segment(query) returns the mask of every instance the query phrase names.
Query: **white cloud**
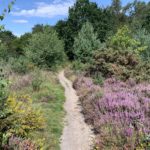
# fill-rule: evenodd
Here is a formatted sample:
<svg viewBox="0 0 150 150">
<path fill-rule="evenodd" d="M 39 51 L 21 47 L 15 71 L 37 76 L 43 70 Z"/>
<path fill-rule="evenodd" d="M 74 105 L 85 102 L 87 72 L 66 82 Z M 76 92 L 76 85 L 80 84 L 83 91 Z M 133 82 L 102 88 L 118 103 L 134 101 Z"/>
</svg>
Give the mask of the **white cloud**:
<svg viewBox="0 0 150 150">
<path fill-rule="evenodd" d="M 12 15 L 16 16 L 33 17 L 38 17 L 53 18 L 57 16 L 67 16 L 69 7 L 71 7 L 74 3 L 75 0 L 65 0 L 67 1 L 59 0 L 55 0 L 50 4 L 44 2 L 40 2 L 36 3 L 35 8 L 31 9 L 25 9 L 18 11 L 12 12 Z"/>
<path fill-rule="evenodd" d="M 18 20 L 13 20 L 14 24 L 15 23 L 23 24 L 28 23 L 28 20 L 25 20 L 22 19 Z"/>
</svg>

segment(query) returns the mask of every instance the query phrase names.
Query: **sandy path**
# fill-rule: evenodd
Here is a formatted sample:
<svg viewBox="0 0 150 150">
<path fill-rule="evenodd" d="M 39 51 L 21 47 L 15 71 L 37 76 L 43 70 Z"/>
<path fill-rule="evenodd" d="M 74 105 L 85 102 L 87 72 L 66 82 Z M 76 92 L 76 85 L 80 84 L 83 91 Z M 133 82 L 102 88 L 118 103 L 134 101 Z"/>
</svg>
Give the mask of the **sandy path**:
<svg viewBox="0 0 150 150">
<path fill-rule="evenodd" d="M 66 98 L 65 107 L 66 112 L 65 125 L 61 139 L 61 146 L 60 144 L 61 150 L 91 150 L 92 140 L 94 137 L 90 128 L 84 121 L 84 118 L 82 114 L 81 113 L 81 108 L 79 104 L 78 105 L 79 101 L 78 96 L 77 96 L 75 91 L 72 87 L 72 82 L 67 79 L 66 79 L 64 75 L 64 71 L 62 71 L 59 75 L 59 79 L 62 85 L 65 89 L 65 94 Z"/>
</svg>

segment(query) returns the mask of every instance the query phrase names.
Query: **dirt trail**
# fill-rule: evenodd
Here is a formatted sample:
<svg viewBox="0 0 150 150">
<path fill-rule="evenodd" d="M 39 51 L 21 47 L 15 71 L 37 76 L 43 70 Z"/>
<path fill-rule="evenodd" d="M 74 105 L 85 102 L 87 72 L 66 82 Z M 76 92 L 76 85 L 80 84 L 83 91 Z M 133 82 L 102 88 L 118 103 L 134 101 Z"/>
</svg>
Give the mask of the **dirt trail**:
<svg viewBox="0 0 150 150">
<path fill-rule="evenodd" d="M 79 104 L 79 99 L 77 95 L 76 96 L 76 91 L 73 89 L 71 81 L 68 80 L 64 75 L 64 71 L 62 71 L 59 75 L 59 79 L 62 85 L 65 89 L 65 94 L 66 98 L 65 107 L 66 112 L 65 125 L 61 139 L 61 146 L 60 144 L 61 150 L 91 150 L 91 145 L 93 144 L 92 140 L 93 141 L 94 136 L 89 126 L 84 122 L 84 118 L 82 114 L 81 113 L 81 107 Z"/>
</svg>

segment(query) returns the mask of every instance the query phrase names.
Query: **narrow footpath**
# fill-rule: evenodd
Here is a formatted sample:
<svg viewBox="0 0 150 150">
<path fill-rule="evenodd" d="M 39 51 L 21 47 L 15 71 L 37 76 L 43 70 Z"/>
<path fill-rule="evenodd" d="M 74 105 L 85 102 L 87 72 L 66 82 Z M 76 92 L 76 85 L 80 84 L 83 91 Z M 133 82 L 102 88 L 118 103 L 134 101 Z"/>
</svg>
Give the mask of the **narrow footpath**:
<svg viewBox="0 0 150 150">
<path fill-rule="evenodd" d="M 94 136 L 89 126 L 84 122 L 84 118 L 81 112 L 81 107 L 79 104 L 79 99 L 75 91 L 72 86 L 72 82 L 67 79 L 64 75 L 64 71 L 63 71 L 59 73 L 59 80 L 62 85 L 65 89 L 65 92 L 66 100 L 64 108 L 65 106 L 66 115 L 65 120 L 65 124 L 62 137 L 61 138 L 61 146 L 60 144 L 61 150 L 90 150 L 92 149 L 93 141 Z"/>
</svg>

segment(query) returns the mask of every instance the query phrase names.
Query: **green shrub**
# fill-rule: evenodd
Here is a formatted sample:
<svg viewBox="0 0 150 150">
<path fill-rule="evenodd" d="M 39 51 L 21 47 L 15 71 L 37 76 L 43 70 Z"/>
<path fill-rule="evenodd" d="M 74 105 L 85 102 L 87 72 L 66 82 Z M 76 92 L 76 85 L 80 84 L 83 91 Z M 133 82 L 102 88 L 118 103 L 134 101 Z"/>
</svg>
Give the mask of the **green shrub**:
<svg viewBox="0 0 150 150">
<path fill-rule="evenodd" d="M 8 58 L 9 53 L 8 55 L 8 49 L 6 45 L 7 44 L 3 44 L 0 40 L 0 59 L 7 60 Z"/>
<path fill-rule="evenodd" d="M 8 143 L 9 138 L 13 135 L 19 136 L 23 138 L 28 138 L 28 135 L 35 131 L 39 129 L 43 129 L 44 127 L 44 121 L 41 111 L 37 110 L 32 107 L 32 101 L 30 97 L 25 95 L 18 96 L 14 94 L 14 95 L 9 96 L 9 83 L 6 76 L 4 70 L 3 72 L 3 68 L 1 68 L 0 71 L 0 149 Z"/>
<path fill-rule="evenodd" d="M 4 70 L 3 72 L 3 67 L 0 67 L 0 119 L 6 116 L 5 111 L 5 106 L 4 108 L 6 100 L 8 96 L 9 91 L 8 88 L 8 81 L 6 76 L 5 75 Z"/>
<path fill-rule="evenodd" d="M 45 27 L 43 30 L 43 32 L 39 32 L 34 34 L 32 34 L 32 36 L 29 41 L 29 44 L 25 47 L 25 51 L 27 58 L 36 65 L 40 67 L 50 68 L 54 66 L 59 64 L 59 65 L 63 63 L 66 57 L 64 51 L 64 46 L 63 41 L 59 40 L 58 36 L 55 30 L 54 29 Z"/>
<path fill-rule="evenodd" d="M 18 58 L 11 58 L 10 57 L 9 62 L 11 65 L 12 70 L 17 73 L 24 74 L 34 69 L 34 67 L 33 63 L 30 62 L 29 59 L 25 58 L 27 57 L 21 56 Z"/>
<path fill-rule="evenodd" d="M 95 75 L 94 73 L 93 80 L 94 84 L 103 85 L 104 81 L 104 78 L 101 73 L 96 73 Z"/>
<path fill-rule="evenodd" d="M 127 50 L 126 51 L 121 50 L 105 49 L 104 50 L 98 51 L 95 54 L 93 60 L 93 62 L 87 70 L 87 74 L 91 74 L 94 78 L 95 76 L 96 75 L 101 73 L 103 77 L 108 78 L 114 76 L 117 78 L 124 80 L 129 80 L 127 79 L 134 78 L 137 82 L 144 80 L 150 80 L 149 73 L 150 75 L 150 66 L 149 62 L 145 61 L 143 61 L 139 55 L 135 52 L 131 52 Z"/>
<path fill-rule="evenodd" d="M 34 73 L 33 77 L 32 84 L 33 91 L 39 91 L 41 87 L 43 81 L 41 75 L 40 71 L 38 70 L 37 69 Z"/>
<path fill-rule="evenodd" d="M 86 70 L 87 67 L 88 69 L 89 64 L 87 63 L 85 64 L 81 62 L 78 60 L 74 61 L 72 64 L 72 68 L 76 71 L 82 71 Z"/>
</svg>

